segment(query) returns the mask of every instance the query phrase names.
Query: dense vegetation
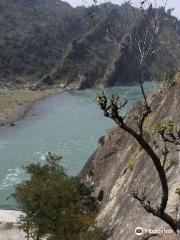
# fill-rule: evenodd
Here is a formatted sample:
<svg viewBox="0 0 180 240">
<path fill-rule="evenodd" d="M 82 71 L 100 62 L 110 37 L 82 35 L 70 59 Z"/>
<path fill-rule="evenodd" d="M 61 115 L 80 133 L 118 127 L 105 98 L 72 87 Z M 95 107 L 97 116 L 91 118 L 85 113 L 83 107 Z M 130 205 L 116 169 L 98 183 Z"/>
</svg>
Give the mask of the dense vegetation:
<svg viewBox="0 0 180 240">
<path fill-rule="evenodd" d="M 18 0 L 14 1 L 10 0 L 0 0 L 0 32 L 1 36 L 0 43 L 0 81 L 13 81 L 19 83 L 30 81 L 37 81 L 45 75 L 50 74 L 57 82 L 66 83 L 76 82 L 83 83 L 84 87 L 90 87 L 96 85 L 108 85 L 106 86 L 119 85 L 137 80 L 132 78 L 134 70 L 136 66 L 136 59 L 132 60 L 131 57 L 118 52 L 115 46 L 104 40 L 105 34 L 105 30 L 99 25 L 94 26 L 89 16 L 97 10 L 93 6 L 87 10 L 83 7 L 79 7 L 74 9 L 68 4 L 59 0 Z M 180 59 L 180 55 L 177 50 L 179 47 L 180 24 L 176 18 L 169 16 L 166 22 L 161 28 L 162 34 L 162 39 L 167 40 L 171 35 L 171 45 L 155 57 L 147 64 L 148 68 L 143 72 L 147 80 L 150 80 L 150 75 L 158 79 L 162 77 L 167 68 L 177 66 Z M 125 20 L 125 7 L 108 3 L 107 6 L 108 11 L 113 20 L 113 27 L 118 33 L 119 37 L 123 37 L 123 27 Z M 98 10 L 98 20 L 103 18 L 105 10 L 103 3 Z M 133 7 L 129 7 L 128 11 L 134 11 Z M 129 67 L 131 64 L 131 71 L 126 71 Z M 142 28 L 140 23 L 136 28 Z"/>
<path fill-rule="evenodd" d="M 60 164 L 61 157 L 58 157 L 49 153 L 46 158 L 46 162 L 43 166 L 39 163 L 33 163 L 26 168 L 27 173 L 31 176 L 29 180 L 24 181 L 17 186 L 13 195 L 13 196 L 18 202 L 23 212 L 20 222 L 21 226 L 26 233 L 27 237 L 31 237 L 36 240 L 38 240 L 44 237 L 50 240 L 95 240 L 102 239 L 101 230 L 94 226 L 95 210 L 95 203 L 90 195 L 93 189 L 82 183 L 75 177 L 68 177 L 64 169 Z"/>
</svg>

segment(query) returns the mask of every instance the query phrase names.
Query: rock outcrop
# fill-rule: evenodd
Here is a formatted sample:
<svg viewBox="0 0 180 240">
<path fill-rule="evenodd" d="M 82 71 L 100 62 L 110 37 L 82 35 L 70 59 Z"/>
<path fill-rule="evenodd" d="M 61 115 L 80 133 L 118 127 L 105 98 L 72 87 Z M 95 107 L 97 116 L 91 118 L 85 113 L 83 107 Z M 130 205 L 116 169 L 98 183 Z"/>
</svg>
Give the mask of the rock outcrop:
<svg viewBox="0 0 180 240">
<path fill-rule="evenodd" d="M 150 239 L 144 237 L 148 235 L 139 236 L 135 234 L 135 230 L 138 226 L 144 229 L 170 229 L 168 225 L 161 220 L 146 212 L 130 194 L 133 188 L 141 190 L 146 189 L 147 198 L 155 205 L 159 202 L 161 194 L 161 187 L 157 172 L 151 160 L 130 135 L 117 127 L 116 126 L 106 138 L 103 145 L 99 147 L 86 163 L 80 174 L 81 179 L 85 181 L 90 178 L 95 187 L 94 196 L 99 203 L 99 209 L 97 219 L 97 224 L 105 229 L 106 235 L 106 239 L 111 240 L 127 240 Z M 172 119 L 178 126 L 180 115 L 180 78 L 178 78 L 174 86 L 170 89 L 158 94 L 153 101 L 152 108 L 153 110 L 145 122 L 145 130 L 147 134 L 147 140 L 160 157 L 161 155 L 161 143 L 155 130 L 157 123 L 165 123 Z M 179 158 L 175 147 L 172 146 L 166 165 L 166 170 L 169 187 L 169 199 L 167 209 L 168 213 L 175 218 L 177 213 L 175 208 L 179 202 L 179 197 L 175 192 L 176 188 L 180 186 L 180 174 L 178 171 L 177 163 Z M 173 232 L 172 234 L 161 234 L 160 238 L 156 236 L 149 238 L 153 240 L 162 239 L 179 239 Z M 134 109 L 128 113 L 127 121 L 131 124 L 135 126 L 135 116 L 136 110 Z"/>
<path fill-rule="evenodd" d="M 48 85 L 53 85 L 54 83 L 54 81 L 48 73 L 47 75 L 43 76 L 41 80 L 42 83 Z"/>
</svg>

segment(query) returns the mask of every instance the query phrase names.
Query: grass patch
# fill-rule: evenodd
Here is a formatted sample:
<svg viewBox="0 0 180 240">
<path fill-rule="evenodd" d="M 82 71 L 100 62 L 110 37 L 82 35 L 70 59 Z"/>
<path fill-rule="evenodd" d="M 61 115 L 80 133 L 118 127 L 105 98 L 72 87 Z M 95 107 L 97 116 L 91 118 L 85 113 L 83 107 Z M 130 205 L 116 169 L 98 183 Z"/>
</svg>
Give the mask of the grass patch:
<svg viewBox="0 0 180 240">
<path fill-rule="evenodd" d="M 169 160 L 169 165 L 172 166 L 174 165 L 178 165 L 178 161 L 175 157 L 171 157 L 167 160 Z"/>
<path fill-rule="evenodd" d="M 20 89 L 6 92 L 3 96 L 3 94 L 0 95 L 0 111 L 2 112 L 3 110 L 12 109 L 18 105 L 22 105 L 24 103 L 30 103 L 34 101 L 50 95 L 53 94 L 60 92 L 61 90 L 56 87 L 56 85 L 55 84 L 53 88 L 46 89 L 45 91 L 31 91 L 24 89 Z"/>
<path fill-rule="evenodd" d="M 43 92 L 27 91 L 23 89 L 15 91 L 10 91 L 4 95 L 0 95 L 0 111 L 2 111 L 6 109 L 13 109 L 15 106 L 23 104 L 25 102 L 31 102 L 42 97 L 43 96 Z"/>
<path fill-rule="evenodd" d="M 133 169 L 135 165 L 138 160 L 137 157 L 140 152 L 141 152 L 142 148 L 139 144 L 136 144 L 135 146 L 130 149 L 130 153 L 129 160 L 126 164 L 125 167 L 131 171 L 133 171 Z"/>
<path fill-rule="evenodd" d="M 135 161 L 131 159 L 127 164 L 126 162 L 126 168 L 130 170 L 131 171 L 133 171 L 135 165 Z"/>
</svg>

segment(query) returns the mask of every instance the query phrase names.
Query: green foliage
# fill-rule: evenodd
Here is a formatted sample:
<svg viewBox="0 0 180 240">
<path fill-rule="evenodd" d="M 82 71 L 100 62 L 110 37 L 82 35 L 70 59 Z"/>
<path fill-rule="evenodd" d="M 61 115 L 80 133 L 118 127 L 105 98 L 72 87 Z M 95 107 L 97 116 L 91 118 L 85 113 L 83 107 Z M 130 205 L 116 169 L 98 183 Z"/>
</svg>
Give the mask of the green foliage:
<svg viewBox="0 0 180 240">
<path fill-rule="evenodd" d="M 141 192 L 141 198 L 144 202 L 147 198 L 146 191 L 146 187 L 144 187 L 144 188 Z"/>
<path fill-rule="evenodd" d="M 176 212 L 178 212 L 179 208 L 179 206 L 177 205 L 174 206 Z"/>
<path fill-rule="evenodd" d="M 163 134 L 165 132 L 166 128 L 166 126 L 159 123 L 156 127 L 156 131 L 160 134 Z"/>
<path fill-rule="evenodd" d="M 103 91 L 98 93 L 97 93 L 95 97 L 96 100 L 99 105 L 104 104 L 105 104 L 107 100 L 105 94 L 105 92 Z"/>
<path fill-rule="evenodd" d="M 175 133 L 175 131 L 178 135 L 179 131 L 179 126 L 175 126 L 174 122 L 171 120 L 165 125 L 164 125 L 160 123 L 156 126 L 156 130 L 158 133 L 163 135 L 167 130 L 168 135 L 169 133 L 170 135 Z"/>
<path fill-rule="evenodd" d="M 146 176 L 145 174 L 141 174 L 140 177 L 140 181 L 143 182 L 145 180 Z"/>
<path fill-rule="evenodd" d="M 150 134 L 146 131 L 145 130 L 143 137 L 146 142 L 149 142 L 150 140 Z"/>
<path fill-rule="evenodd" d="M 89 230 L 88 231 L 86 237 L 81 240 L 103 240 L 103 236 L 102 231 L 100 228 L 96 228 L 95 230 L 94 228 Z"/>
<path fill-rule="evenodd" d="M 169 160 L 169 164 L 170 166 L 177 165 L 178 164 L 178 160 L 175 158 L 171 156 L 168 160 Z"/>
<path fill-rule="evenodd" d="M 92 189 L 81 182 L 78 178 L 68 177 L 64 169 L 60 164 L 60 157 L 48 153 L 44 166 L 39 163 L 33 163 L 26 168 L 26 172 L 31 176 L 29 180 L 24 181 L 17 186 L 14 193 L 12 195 L 18 202 L 24 214 L 21 216 L 20 225 L 28 235 L 34 237 L 34 239 L 45 238 L 49 240 L 56 240 L 60 239 L 73 240 L 85 239 L 89 234 L 87 230 L 94 224 L 95 213 L 93 211 L 93 203 L 90 196 Z M 94 226 L 95 231 L 98 229 Z M 94 239 L 90 237 L 86 239 Z"/>
<path fill-rule="evenodd" d="M 174 82 L 175 76 L 177 72 L 175 68 L 170 68 L 166 73 L 164 79 L 165 85 L 170 85 L 170 86 L 174 84 Z"/>
<path fill-rule="evenodd" d="M 169 121 L 167 124 L 167 129 L 169 133 L 173 133 L 175 129 L 175 125 L 174 125 L 173 121 Z"/>
<path fill-rule="evenodd" d="M 1 12 L 1 22 L 0 31 L 1 35 L 0 50 L 0 73 L 1 79 L 8 80 L 12 77 L 14 77 L 15 81 L 22 77 L 26 77 L 30 80 L 40 78 L 48 73 L 55 68 L 56 64 L 61 61 L 68 45 L 73 39 L 82 34 L 82 32 L 87 32 L 91 27 L 88 21 L 86 21 L 87 17 L 84 11 L 79 9 L 73 11 L 73 8 L 68 4 L 61 1 L 57 2 L 56 0 L 48 1 L 50 0 L 25 1 L 19 0 L 14 4 L 9 0 L 2 0 L 0 4 Z"/>
<path fill-rule="evenodd" d="M 130 170 L 131 171 L 133 171 L 135 164 L 136 163 L 132 160 L 130 161 L 126 164 L 126 168 Z"/>
<path fill-rule="evenodd" d="M 133 146 L 130 150 L 130 151 L 133 155 L 136 151 L 137 149 L 136 145 L 134 148 Z"/>
<path fill-rule="evenodd" d="M 46 0 L 28 1 L 19 0 L 13 5 L 11 0 L 1 0 L 0 6 L 1 12 L 1 19 L 0 32 L 1 36 L 0 47 L 0 79 L 6 81 L 14 81 L 19 84 L 34 80 L 35 81 L 45 75 L 50 73 L 55 80 L 68 83 L 79 81 L 79 75 L 83 75 L 87 88 L 98 84 L 104 81 L 109 86 L 115 85 L 119 78 L 117 76 L 121 76 L 121 83 L 132 82 L 132 71 L 127 71 L 130 63 L 133 71 L 137 63 L 137 57 L 132 60 L 127 58 L 123 55 L 121 59 L 117 53 L 117 48 L 107 41 L 103 41 L 106 35 L 106 31 L 99 26 L 105 15 L 105 9 L 103 4 L 98 9 L 93 7 L 87 8 L 73 8 L 65 2 L 53 0 Z M 180 38 L 174 33 L 175 26 L 178 26 L 174 18 L 171 17 L 162 27 L 162 41 L 167 43 L 167 36 L 172 36 L 173 46 L 162 51 L 151 61 L 146 64 L 144 74 L 145 79 L 150 80 L 149 70 L 156 79 L 163 79 L 162 73 L 167 69 L 167 66 L 176 66 L 179 61 L 180 57 L 179 51 L 175 50 Z M 107 4 L 107 10 L 112 18 L 112 29 L 117 35 L 118 39 L 122 39 L 124 26 L 126 19 L 126 8 L 122 6 Z M 131 18 L 138 14 L 138 10 L 128 4 L 128 10 Z M 141 26 L 144 24 L 138 24 L 137 27 L 138 32 L 142 32 Z M 167 79 L 173 75 L 169 73 Z M 91 25 L 92 19 L 94 27 Z"/>
<path fill-rule="evenodd" d="M 180 188 L 176 188 L 176 189 L 175 193 L 179 195 L 180 195 Z"/>
</svg>

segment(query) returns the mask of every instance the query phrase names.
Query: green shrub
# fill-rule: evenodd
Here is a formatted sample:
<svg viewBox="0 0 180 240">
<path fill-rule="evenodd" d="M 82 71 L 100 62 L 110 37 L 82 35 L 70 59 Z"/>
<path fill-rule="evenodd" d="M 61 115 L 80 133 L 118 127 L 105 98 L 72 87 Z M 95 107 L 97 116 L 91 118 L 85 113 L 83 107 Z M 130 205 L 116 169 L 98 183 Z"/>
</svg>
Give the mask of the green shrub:
<svg viewBox="0 0 180 240">
<path fill-rule="evenodd" d="M 150 138 L 150 134 L 147 132 L 145 132 L 143 136 L 145 141 L 148 142 L 149 142 Z"/>
<path fill-rule="evenodd" d="M 20 220 L 21 227 L 27 234 L 27 239 L 31 234 L 34 239 L 48 238 L 48 240 L 55 240 L 59 239 L 74 240 L 84 239 L 94 240 L 95 238 L 89 236 L 88 228 L 93 227 L 91 234 L 92 236 L 97 229 L 94 225 L 95 214 L 92 199 L 90 195 L 92 190 L 77 178 L 68 176 L 63 168 L 60 164 L 61 157 L 48 153 L 45 164 L 41 165 L 40 163 L 33 163 L 26 167 L 26 171 L 31 177 L 16 186 L 15 191 L 12 195 L 18 203 L 23 213 Z"/>
<path fill-rule="evenodd" d="M 103 146 L 105 142 L 105 136 L 101 136 L 98 141 L 98 143 L 102 145 Z"/>
<path fill-rule="evenodd" d="M 175 68 L 170 68 L 166 73 L 164 77 L 165 86 L 166 85 L 170 85 L 170 86 L 174 84 L 174 80 L 176 73 L 177 72 Z"/>
<path fill-rule="evenodd" d="M 177 165 L 178 164 L 178 160 L 176 158 L 172 157 L 171 158 L 170 156 L 169 161 L 170 166 Z"/>
<path fill-rule="evenodd" d="M 180 195 L 180 186 L 178 189 L 177 187 L 175 193 L 179 195 Z"/>
<path fill-rule="evenodd" d="M 126 164 L 126 168 L 130 170 L 131 171 L 133 171 L 135 164 L 134 160 L 131 160 Z"/>
<path fill-rule="evenodd" d="M 161 134 L 163 134 L 165 132 L 166 128 L 166 126 L 159 123 L 158 125 L 157 123 L 156 130 L 157 132 Z"/>
</svg>

